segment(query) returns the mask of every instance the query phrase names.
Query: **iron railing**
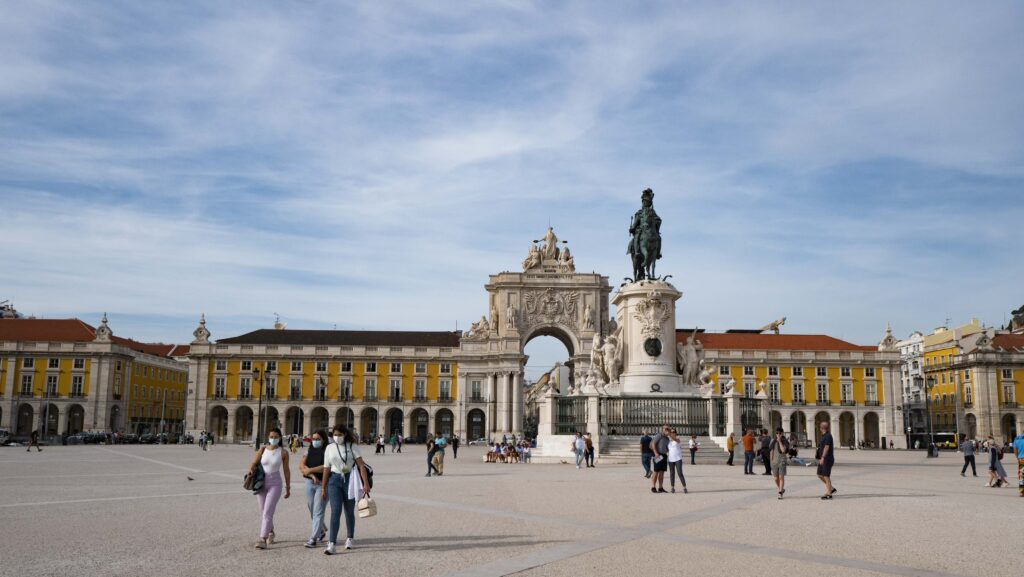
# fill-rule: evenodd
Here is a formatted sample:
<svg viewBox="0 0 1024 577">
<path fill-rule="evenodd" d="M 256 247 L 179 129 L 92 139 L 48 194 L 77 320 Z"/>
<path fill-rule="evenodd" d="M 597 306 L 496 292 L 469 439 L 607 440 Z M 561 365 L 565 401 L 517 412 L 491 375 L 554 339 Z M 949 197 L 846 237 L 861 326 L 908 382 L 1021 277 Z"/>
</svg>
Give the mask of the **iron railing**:
<svg viewBox="0 0 1024 577">
<path fill-rule="evenodd" d="M 557 414 L 555 426 L 555 434 L 562 435 L 574 434 L 578 431 L 583 432 L 586 428 L 588 420 L 588 400 L 584 397 L 561 397 L 557 399 Z"/>
<path fill-rule="evenodd" d="M 755 428 L 763 428 L 761 409 L 762 400 L 756 399 L 740 398 L 741 424 L 744 429 Z"/>
<path fill-rule="evenodd" d="M 679 434 L 705 436 L 709 435 L 710 427 L 709 401 L 705 399 L 637 398 L 602 398 L 600 402 L 601 419 L 611 434 L 618 435 L 639 436 L 645 431 L 654 432 L 666 424 L 678 430 Z M 722 428 L 724 435 L 724 400 L 720 414 L 723 423 Z"/>
</svg>

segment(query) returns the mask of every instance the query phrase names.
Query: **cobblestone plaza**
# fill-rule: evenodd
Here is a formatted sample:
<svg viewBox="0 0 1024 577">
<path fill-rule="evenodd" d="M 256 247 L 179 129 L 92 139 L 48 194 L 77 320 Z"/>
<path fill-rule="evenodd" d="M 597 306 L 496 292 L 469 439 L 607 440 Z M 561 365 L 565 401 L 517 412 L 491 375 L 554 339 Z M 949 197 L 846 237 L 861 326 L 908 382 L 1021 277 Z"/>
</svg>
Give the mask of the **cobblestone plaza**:
<svg viewBox="0 0 1024 577">
<path fill-rule="evenodd" d="M 0 524 L 4 529 L 0 547 L 4 575 L 49 576 L 324 574 L 459 576 L 536 575 L 740 575 L 908 575 L 923 576 L 1018 575 L 1024 556 L 1020 549 L 1018 500 L 1014 489 L 983 488 L 984 478 L 959 477 L 960 458 L 949 452 L 928 460 L 922 452 L 840 451 L 833 477 L 839 492 L 832 502 L 819 501 L 820 485 L 810 468 L 791 468 L 786 499 L 779 502 L 769 477 L 741 475 L 739 466 L 701 465 L 686 468 L 690 494 L 648 494 L 640 465 L 609 465 L 580 471 L 569 465 L 483 464 L 481 447 L 465 447 L 456 459 L 448 458 L 443 478 L 423 479 L 423 447 L 411 445 L 402 454 L 366 455 L 376 470 L 375 496 L 381 509 L 375 518 L 358 520 L 355 549 L 333 557 L 302 547 L 310 522 L 300 489 L 279 505 L 276 521 L 277 541 L 268 551 L 253 551 L 252 541 L 258 515 L 254 497 L 241 488 L 240 478 L 252 454 L 249 446 L 216 446 L 206 453 L 193 446 L 112 446 L 49 447 L 39 454 L 14 447 L 0 449 Z"/>
</svg>

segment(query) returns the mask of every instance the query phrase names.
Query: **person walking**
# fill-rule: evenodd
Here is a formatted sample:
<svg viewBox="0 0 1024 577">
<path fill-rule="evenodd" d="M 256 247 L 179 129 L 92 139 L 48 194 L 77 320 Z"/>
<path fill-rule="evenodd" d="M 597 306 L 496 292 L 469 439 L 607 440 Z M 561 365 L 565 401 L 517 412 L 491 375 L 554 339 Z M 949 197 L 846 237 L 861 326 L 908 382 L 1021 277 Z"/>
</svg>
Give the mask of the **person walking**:
<svg viewBox="0 0 1024 577">
<path fill-rule="evenodd" d="M 785 436 L 782 428 L 778 427 L 775 432 L 775 437 L 771 442 L 769 448 L 770 461 L 772 470 L 772 474 L 778 490 L 778 499 L 782 499 L 785 492 L 785 480 L 787 461 L 791 447 L 789 441 Z"/>
<path fill-rule="evenodd" d="M 458 435 L 452 437 L 451 441 L 451 445 L 453 454 L 453 459 L 457 459 L 457 454 L 460 442 Z"/>
<path fill-rule="evenodd" d="M 581 432 L 576 432 L 575 438 L 573 442 L 573 448 L 576 460 L 576 468 L 580 469 L 583 461 L 586 445 Z"/>
<path fill-rule="evenodd" d="M 427 456 L 427 462 L 428 468 L 425 476 L 429 477 L 433 474 L 441 475 L 440 473 L 433 463 L 433 461 L 436 451 L 436 445 L 432 436 L 428 436 L 426 444 Z"/>
<path fill-rule="evenodd" d="M 342 509 L 345 515 L 347 534 L 345 549 L 352 549 L 355 530 L 355 506 L 358 498 L 369 496 L 369 484 L 365 464 L 351 431 L 343 425 L 335 425 L 332 431 L 333 443 L 328 446 L 325 455 L 321 493 L 322 498 L 328 499 L 331 507 L 329 526 L 328 541 L 324 554 L 335 555 Z M 358 474 L 352 474 L 354 467 Z"/>
<path fill-rule="evenodd" d="M 376 454 L 385 454 L 385 440 L 383 434 L 378 436 L 377 443 Z"/>
<path fill-rule="evenodd" d="M 695 456 L 699 449 L 699 444 L 697 440 L 696 435 L 692 435 L 688 443 L 691 465 L 696 465 Z"/>
<path fill-rule="evenodd" d="M 755 441 L 752 430 L 745 429 L 741 439 L 744 449 L 744 475 L 753 475 L 754 453 L 754 443 Z"/>
<path fill-rule="evenodd" d="M 767 429 L 761 429 L 761 435 L 759 439 L 760 445 L 760 453 L 762 461 L 765 467 L 765 471 L 762 475 L 767 476 L 771 475 L 770 458 L 770 449 L 771 437 L 769 437 Z"/>
<path fill-rule="evenodd" d="M 434 457 L 434 462 L 438 471 L 438 475 L 443 475 L 444 469 L 444 464 L 445 450 L 447 446 L 447 439 L 443 433 L 439 433 L 435 440 L 436 451 Z"/>
<path fill-rule="evenodd" d="M 297 453 L 298 443 L 298 435 L 292 434 L 290 441 L 290 449 L 292 454 Z"/>
<path fill-rule="evenodd" d="M 641 463 L 645 472 L 644 477 L 646 478 L 650 478 L 652 474 L 652 461 L 654 454 L 651 448 L 652 437 L 644 430 L 640 439 L 641 451 Z"/>
<path fill-rule="evenodd" d="M 594 447 L 592 439 L 591 433 L 587 432 L 584 437 L 585 447 L 585 462 L 587 468 L 594 468 Z"/>
<path fill-rule="evenodd" d="M 1016 436 L 1013 444 L 1018 462 L 1018 478 L 1019 496 L 1024 498 L 1024 431 Z"/>
<path fill-rule="evenodd" d="M 1002 466 L 1001 461 L 1003 456 L 1002 451 L 991 435 L 987 439 L 987 448 L 990 460 L 989 467 L 989 482 L 986 486 L 997 488 L 1009 483 L 1008 481 L 1005 470 Z"/>
<path fill-rule="evenodd" d="M 977 478 L 977 474 L 975 458 L 975 446 L 973 440 L 966 438 L 966 435 L 961 435 L 962 440 L 960 448 L 964 456 L 964 464 L 961 472 L 961 476 L 964 477 L 968 466 L 971 467 L 973 476 Z"/>
<path fill-rule="evenodd" d="M 677 430 L 673 428 L 669 432 L 668 457 L 668 467 L 670 474 L 671 493 L 675 493 L 675 482 L 677 471 L 681 483 L 683 492 L 687 493 L 686 481 L 683 472 L 683 463 L 682 442 L 678 436 Z"/>
<path fill-rule="evenodd" d="M 40 442 L 39 439 L 40 435 L 38 430 L 33 430 L 30 434 L 30 440 L 26 450 L 28 453 L 34 445 L 37 449 L 37 452 L 41 452 Z"/>
<path fill-rule="evenodd" d="M 389 439 L 389 444 L 391 448 L 391 453 L 395 453 L 396 452 L 397 442 L 397 435 L 393 433 Z"/>
<path fill-rule="evenodd" d="M 668 448 L 670 440 L 668 436 L 669 428 L 667 425 L 663 425 L 659 433 L 653 437 L 650 445 L 653 455 L 653 471 L 651 493 L 667 493 L 664 489 L 664 474 L 668 468 Z"/>
<path fill-rule="evenodd" d="M 311 434 L 311 444 L 300 461 L 299 469 L 305 480 L 306 499 L 312 522 L 310 538 L 303 544 L 308 548 L 315 548 L 317 543 L 325 538 L 327 533 L 326 526 L 324 521 L 326 502 L 322 497 L 321 492 L 324 458 L 326 447 L 326 431 L 316 430 Z"/>
<path fill-rule="evenodd" d="M 399 434 L 397 437 L 397 453 L 401 453 L 402 451 L 402 446 L 405 440 L 403 435 Z"/>
<path fill-rule="evenodd" d="M 261 521 L 259 538 L 256 544 L 256 549 L 265 549 L 274 542 L 274 523 L 273 519 L 276 507 L 282 495 L 282 486 L 281 477 L 282 471 L 284 478 L 284 499 L 290 498 L 290 479 L 289 454 L 281 447 L 282 435 L 280 429 L 275 427 L 268 432 L 268 444 L 260 448 L 249 467 L 249 473 L 254 474 L 257 463 L 261 465 L 265 473 L 264 486 L 256 494 L 261 514 Z"/>
<path fill-rule="evenodd" d="M 727 464 L 729 466 L 734 466 L 733 460 L 734 456 L 735 444 L 734 433 L 730 432 L 727 437 L 726 442 L 726 450 L 729 455 L 728 457 Z"/>
<path fill-rule="evenodd" d="M 817 475 L 825 486 L 825 494 L 820 498 L 823 500 L 831 500 L 837 491 L 832 484 L 831 479 L 831 471 L 834 464 L 834 445 L 833 438 L 830 432 L 830 426 L 828 421 L 824 421 L 820 423 L 821 438 L 818 444 L 816 453 L 817 467 Z"/>
</svg>

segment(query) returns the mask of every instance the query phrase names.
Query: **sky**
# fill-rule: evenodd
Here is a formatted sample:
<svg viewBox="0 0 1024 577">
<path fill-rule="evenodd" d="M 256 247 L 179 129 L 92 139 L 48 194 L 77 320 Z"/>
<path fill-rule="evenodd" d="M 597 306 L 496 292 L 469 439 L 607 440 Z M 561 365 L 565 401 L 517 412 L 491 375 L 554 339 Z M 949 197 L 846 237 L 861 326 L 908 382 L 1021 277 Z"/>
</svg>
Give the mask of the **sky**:
<svg viewBox="0 0 1024 577">
<path fill-rule="evenodd" d="M 60 2 L 6 1 L 0 25 L 0 300 L 10 299 L 20 312 L 47 318 L 77 317 L 95 325 L 106 311 L 115 334 L 151 341 L 188 342 L 202 312 L 215 340 L 271 326 L 277 313 L 291 328 L 455 330 L 486 314 L 488 275 L 519 268 L 528 248 L 551 224 L 572 250 L 578 270 L 605 273 L 615 285 L 632 271 L 625 252 L 628 221 L 649 186 L 663 221 L 663 258 L 657 266 L 684 293 L 676 308 L 679 327 L 755 328 L 786 315 L 785 333 L 824 333 L 860 344 L 877 344 L 889 321 L 898 337 L 972 319 L 999 326 L 1024 302 L 1021 230 L 1024 219 L 1024 4 L 932 2 L 871 3 L 493 2 L 461 5 L 414 2 Z M 530 343 L 531 377 L 567 353 L 551 339 Z"/>
</svg>

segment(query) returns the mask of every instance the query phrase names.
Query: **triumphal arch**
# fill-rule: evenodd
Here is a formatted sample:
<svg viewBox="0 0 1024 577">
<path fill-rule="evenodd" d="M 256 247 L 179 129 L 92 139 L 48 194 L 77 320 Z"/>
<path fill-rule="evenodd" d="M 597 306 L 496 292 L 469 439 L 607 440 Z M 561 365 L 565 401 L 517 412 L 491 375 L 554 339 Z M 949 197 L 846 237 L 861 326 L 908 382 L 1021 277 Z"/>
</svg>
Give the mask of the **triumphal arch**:
<svg viewBox="0 0 1024 577">
<path fill-rule="evenodd" d="M 569 382 L 560 384 L 565 394 L 570 394 L 585 384 L 595 343 L 600 344 L 603 337 L 614 330 L 608 307 L 611 288 L 607 277 L 596 273 L 578 273 L 568 243 L 560 240 L 550 226 L 545 235 L 530 246 L 520 271 L 491 275 L 485 287 L 488 294 L 488 310 L 462 337 L 458 356 L 463 405 L 460 409 L 469 436 L 482 429 L 487 438 L 521 433 L 526 411 L 523 383 L 523 371 L 527 358 L 523 351 L 528 342 L 539 336 L 552 336 L 561 341 L 569 352 L 569 359 L 566 363 L 571 375 Z"/>
</svg>

